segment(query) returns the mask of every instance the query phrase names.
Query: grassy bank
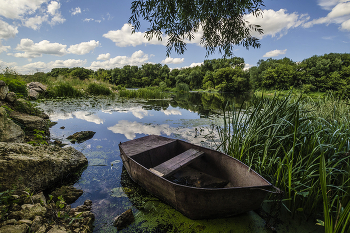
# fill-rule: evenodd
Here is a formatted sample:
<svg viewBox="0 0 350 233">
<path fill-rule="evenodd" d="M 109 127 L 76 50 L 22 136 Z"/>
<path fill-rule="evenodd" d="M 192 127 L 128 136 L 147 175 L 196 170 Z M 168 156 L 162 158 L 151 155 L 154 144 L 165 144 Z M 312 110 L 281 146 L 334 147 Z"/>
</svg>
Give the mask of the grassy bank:
<svg viewBox="0 0 350 233">
<path fill-rule="evenodd" d="M 220 141 L 217 145 L 218 149 L 242 161 L 269 180 L 286 193 L 282 204 L 290 213 L 292 217 L 296 216 L 313 217 L 319 220 L 319 224 L 324 225 L 327 232 L 343 232 L 349 228 L 350 188 L 350 157 L 349 153 L 350 145 L 350 110 L 346 100 L 341 100 L 330 96 L 317 100 L 310 98 L 295 98 L 291 93 L 283 97 L 277 95 L 267 98 L 263 96 L 253 98 L 245 108 L 236 108 L 228 106 L 226 110 L 224 127 L 217 127 L 220 137 Z"/>
</svg>

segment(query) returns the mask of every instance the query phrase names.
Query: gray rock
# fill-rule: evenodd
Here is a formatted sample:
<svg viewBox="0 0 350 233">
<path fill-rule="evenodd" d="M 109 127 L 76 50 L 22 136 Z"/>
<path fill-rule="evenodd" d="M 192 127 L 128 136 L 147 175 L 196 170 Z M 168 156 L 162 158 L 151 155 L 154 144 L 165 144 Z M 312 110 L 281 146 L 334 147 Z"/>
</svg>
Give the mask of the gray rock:
<svg viewBox="0 0 350 233">
<path fill-rule="evenodd" d="M 26 126 L 25 127 L 25 129 L 27 133 L 30 133 L 35 129 L 41 130 L 47 133 L 48 129 L 49 129 L 50 121 L 37 116 L 34 116 L 23 113 L 13 111 L 8 115 L 13 119 L 20 125 Z"/>
<path fill-rule="evenodd" d="M 33 232 L 37 232 L 42 225 L 43 218 L 40 216 L 35 216 L 35 217 L 32 224 L 31 229 Z"/>
<path fill-rule="evenodd" d="M 77 189 L 72 186 L 62 186 L 51 193 L 52 196 L 54 201 L 57 201 L 59 196 L 62 196 L 64 200 L 67 204 L 71 204 L 75 202 L 83 193 L 83 190 Z"/>
<path fill-rule="evenodd" d="M 85 166 L 88 162 L 86 158 L 82 153 L 71 147 L 62 148 L 53 146 L 40 146 L 36 147 L 23 143 L 8 143 L 0 142 L 0 191 L 9 189 L 15 185 L 20 189 L 30 188 L 32 190 L 44 190 L 51 187 L 56 183 L 62 180 L 62 178 L 74 173 Z"/>
<path fill-rule="evenodd" d="M 23 208 L 19 211 L 15 211 L 10 214 L 11 216 L 19 218 L 23 220 L 24 219 L 29 220 L 33 219 L 37 216 L 44 216 L 46 213 L 47 209 L 39 204 L 39 203 L 35 204 L 24 204 L 20 207 Z"/>
<path fill-rule="evenodd" d="M 16 101 L 17 99 L 17 97 L 15 93 L 14 92 L 11 92 L 7 93 L 5 100 L 6 101 L 12 103 Z"/>
<path fill-rule="evenodd" d="M 16 108 L 22 110 L 19 112 L 25 113 L 31 115 L 35 115 L 40 117 L 44 119 L 49 119 L 49 116 L 46 114 L 40 111 L 33 109 L 33 107 L 29 102 L 24 99 L 20 98 L 19 97 L 15 103 Z"/>
<path fill-rule="evenodd" d="M 24 142 L 24 132 L 19 125 L 15 124 L 12 120 L 7 117 L 8 116 L 6 111 L 4 108 L 0 107 L 0 141 L 5 142 Z"/>
<path fill-rule="evenodd" d="M 7 94 L 8 94 L 9 90 L 8 86 L 6 85 L 2 85 L 4 86 L 0 86 L 0 100 L 4 100 L 5 99 Z"/>
<path fill-rule="evenodd" d="M 48 224 L 45 224 L 41 226 L 36 232 L 37 233 L 45 233 L 48 227 Z"/>
<path fill-rule="evenodd" d="M 30 82 L 32 83 L 28 83 L 27 86 L 29 89 L 33 89 L 37 91 L 38 92 L 43 92 L 47 91 L 47 86 L 42 84 L 43 83 L 37 82 Z"/>
<path fill-rule="evenodd" d="M 33 90 L 39 93 L 43 92 L 44 91 L 40 88 L 34 88 L 30 89 Z"/>
<path fill-rule="evenodd" d="M 46 204 L 46 199 L 43 193 L 44 192 L 41 192 L 32 196 L 28 196 L 28 197 L 24 199 L 24 204 L 31 204 L 35 203 Z"/>
<path fill-rule="evenodd" d="M 2 80 L 0 80 L 0 86 L 6 86 L 6 83 Z"/>
<path fill-rule="evenodd" d="M 131 224 L 134 220 L 134 216 L 132 211 L 133 210 L 129 209 L 128 210 L 124 212 L 120 215 L 115 218 L 114 220 L 114 224 L 113 225 L 118 228 L 117 229 L 118 231 L 126 227 Z"/>
<path fill-rule="evenodd" d="M 40 93 L 32 89 L 29 89 L 28 94 L 28 95 L 30 98 L 35 100 L 38 99 L 38 98 L 40 94 Z"/>
<path fill-rule="evenodd" d="M 11 219 L 7 220 L 2 224 L 7 225 L 14 225 L 18 222 L 17 221 L 16 219 Z"/>
<path fill-rule="evenodd" d="M 20 224 L 22 225 L 7 225 L 0 228 L 0 233 L 26 233 L 29 227 L 25 224 Z"/>
<path fill-rule="evenodd" d="M 27 219 L 24 219 L 20 220 L 16 223 L 21 224 L 28 224 L 26 225 L 31 226 L 33 222 L 33 221 Z"/>
<path fill-rule="evenodd" d="M 90 131 L 80 131 L 82 132 L 77 132 L 72 135 L 71 135 L 66 138 L 71 141 L 73 143 L 77 142 L 79 143 L 87 140 L 92 138 L 96 132 Z"/>
</svg>

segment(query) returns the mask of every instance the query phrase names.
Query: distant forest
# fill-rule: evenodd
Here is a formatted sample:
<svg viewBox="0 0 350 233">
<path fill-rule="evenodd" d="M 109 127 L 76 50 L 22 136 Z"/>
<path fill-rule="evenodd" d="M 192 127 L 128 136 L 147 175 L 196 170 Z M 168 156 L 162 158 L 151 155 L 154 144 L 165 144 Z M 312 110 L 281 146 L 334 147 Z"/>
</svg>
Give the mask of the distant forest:
<svg viewBox="0 0 350 233">
<path fill-rule="evenodd" d="M 138 88 L 152 86 L 158 86 L 162 88 L 171 88 L 180 87 L 191 90 L 215 90 L 223 92 L 245 92 L 252 89 L 257 90 L 261 89 L 268 90 L 287 90 L 293 88 L 298 88 L 308 92 L 321 91 L 319 92 L 331 91 L 340 95 L 348 95 L 350 90 L 350 54 L 331 53 L 320 56 L 313 56 L 300 62 L 295 62 L 288 58 L 276 59 L 259 60 L 256 66 L 252 67 L 248 70 L 244 70 L 245 64 L 243 58 L 237 57 L 226 59 L 219 59 L 205 60 L 201 66 L 179 69 L 170 69 L 167 65 L 157 64 L 144 64 L 140 67 L 127 65 L 122 68 L 116 68 L 108 70 L 102 69 L 95 71 L 79 67 L 71 68 L 55 68 L 45 74 L 54 77 L 58 77 L 59 75 L 76 77 L 82 80 L 89 78 L 101 79 L 117 86 L 129 88 L 133 87 Z M 33 75 L 44 75 L 43 73 L 37 73 Z"/>
</svg>

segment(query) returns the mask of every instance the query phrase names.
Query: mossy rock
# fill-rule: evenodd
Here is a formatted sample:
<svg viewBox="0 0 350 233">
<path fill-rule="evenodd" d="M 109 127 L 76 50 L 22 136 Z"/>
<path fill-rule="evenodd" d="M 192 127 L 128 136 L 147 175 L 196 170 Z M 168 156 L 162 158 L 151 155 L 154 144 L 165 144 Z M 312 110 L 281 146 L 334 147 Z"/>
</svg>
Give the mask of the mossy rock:
<svg viewBox="0 0 350 233">
<path fill-rule="evenodd" d="M 77 142 L 80 143 L 87 140 L 92 138 L 96 132 L 90 131 L 80 131 L 82 132 L 77 132 L 72 135 L 71 135 L 66 138 L 71 141 L 73 143 Z"/>
</svg>

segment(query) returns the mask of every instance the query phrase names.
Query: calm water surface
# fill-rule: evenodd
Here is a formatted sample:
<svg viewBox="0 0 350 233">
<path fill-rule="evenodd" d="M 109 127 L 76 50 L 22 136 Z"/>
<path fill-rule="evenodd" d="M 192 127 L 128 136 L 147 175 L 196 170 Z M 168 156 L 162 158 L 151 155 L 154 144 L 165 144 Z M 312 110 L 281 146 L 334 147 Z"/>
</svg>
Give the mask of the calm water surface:
<svg viewBox="0 0 350 233">
<path fill-rule="evenodd" d="M 253 212 L 230 218 L 210 220 L 190 220 L 172 208 L 146 192 L 130 179 L 123 167 L 118 146 L 119 143 L 152 134 L 184 140 L 195 144 L 209 147 L 213 146 L 203 137 L 208 134 L 212 125 L 223 125 L 221 110 L 228 98 L 221 96 L 200 95 L 194 93 L 189 95 L 178 97 L 171 101 L 154 101 L 115 99 L 102 97 L 94 98 L 49 100 L 39 103 L 39 107 L 49 114 L 51 120 L 58 123 L 51 128 L 51 138 L 60 140 L 82 152 L 87 158 L 90 163 L 74 186 L 85 192 L 71 207 L 79 206 L 87 199 L 91 199 L 93 203 L 93 211 L 96 217 L 94 232 L 117 232 L 116 228 L 112 226 L 114 218 L 131 207 L 135 216 L 135 222 L 121 232 L 269 232 L 264 229 L 264 221 Z M 93 138 L 79 144 L 72 144 L 65 138 L 74 133 L 89 130 L 96 132 Z"/>
</svg>

